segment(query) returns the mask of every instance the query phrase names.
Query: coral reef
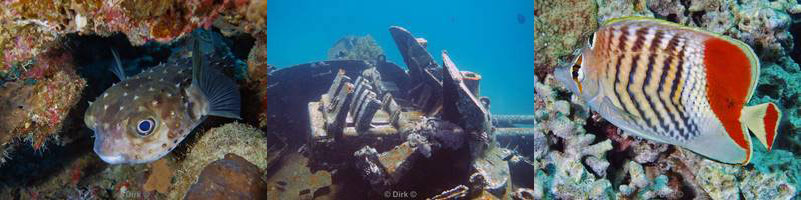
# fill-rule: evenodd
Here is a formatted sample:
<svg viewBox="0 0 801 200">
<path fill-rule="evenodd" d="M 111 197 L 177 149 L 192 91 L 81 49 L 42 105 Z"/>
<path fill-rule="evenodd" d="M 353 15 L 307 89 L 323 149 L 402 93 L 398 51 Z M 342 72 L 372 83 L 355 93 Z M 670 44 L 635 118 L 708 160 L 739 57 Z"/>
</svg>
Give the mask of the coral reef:
<svg viewBox="0 0 801 200">
<path fill-rule="evenodd" d="M 258 120 L 259 127 L 263 128 L 266 127 L 267 121 L 266 111 L 267 107 L 267 77 L 270 72 L 271 67 L 267 65 L 266 46 L 266 35 L 263 33 L 256 37 L 256 41 L 248 56 L 247 63 L 247 71 L 249 78 L 247 79 L 246 88 L 251 93 L 256 95 L 249 95 L 256 98 L 254 99 L 250 99 L 245 101 L 253 101 L 259 103 L 247 103 L 250 105 L 260 105 L 259 109 L 255 109 Z"/>
<path fill-rule="evenodd" d="M 63 127 L 67 116 L 77 104 L 86 82 L 76 74 L 73 68 L 71 54 L 62 50 L 54 49 L 23 65 L 14 67 L 14 72 L 5 76 L 13 76 L 14 78 L 2 84 L 0 88 L 0 134 L 0 151 L 5 152 L 0 155 L 0 165 L 5 162 L 5 158 L 16 143 L 23 141 L 31 143 L 35 150 L 40 150 L 48 139 L 53 139 L 57 143 L 61 144 L 59 132 Z"/>
<path fill-rule="evenodd" d="M 534 0 L 534 44 L 535 56 L 534 63 L 535 73 L 539 79 L 544 79 L 547 74 L 551 74 L 554 68 L 558 63 L 557 61 L 566 57 L 570 57 L 575 49 L 585 44 L 584 42 L 590 33 L 597 28 L 598 24 L 596 18 L 598 10 L 596 3 L 591 0 L 568 0 L 562 1 Z"/>
<path fill-rule="evenodd" d="M 552 143 L 558 143 L 562 144 L 561 150 L 552 149 L 543 160 L 535 181 L 535 197 L 545 196 L 566 199 L 584 199 L 588 198 L 607 199 L 612 199 L 612 185 L 609 180 L 604 179 L 609 162 L 605 160 L 606 152 L 612 149 L 612 140 L 606 140 L 593 144 L 596 135 L 587 134 L 582 127 L 586 122 L 587 112 L 571 112 L 570 102 L 563 100 L 557 100 L 558 93 L 545 84 L 541 83 L 535 83 L 535 115 L 537 122 L 535 129 L 540 132 L 547 133 L 552 133 Z M 549 78 L 546 82 L 555 82 Z"/>
<path fill-rule="evenodd" d="M 598 0 L 596 9 L 584 9 L 585 16 L 574 19 L 572 14 L 560 19 L 545 18 L 539 9 L 545 5 L 535 5 L 535 35 L 546 35 L 535 39 L 535 54 L 541 60 L 536 64 L 539 80 L 535 87 L 535 105 L 539 131 L 549 135 L 546 159 L 541 159 L 532 195 L 536 198 L 562 197 L 577 198 L 589 198 L 682 199 L 691 198 L 734 199 L 742 197 L 749 199 L 789 199 L 797 195 L 801 176 L 797 152 L 801 152 L 801 136 L 793 134 L 801 130 L 801 114 L 797 108 L 801 97 L 801 91 L 798 86 L 801 69 L 792 55 L 794 44 L 792 35 L 793 27 L 799 25 L 800 4 L 793 0 L 785 1 L 750 0 L 740 1 L 727 0 L 697 1 L 662 0 L 650 1 L 606 1 Z M 658 144 L 629 136 L 593 113 L 584 113 L 588 108 L 576 97 L 553 81 L 548 72 L 557 65 L 569 61 L 572 48 L 580 48 L 581 44 L 572 41 L 581 41 L 585 36 L 576 32 L 582 28 L 574 24 L 584 24 L 588 20 L 598 20 L 591 23 L 600 23 L 611 18 L 630 15 L 651 16 L 729 36 L 743 41 L 753 48 L 760 60 L 761 72 L 756 94 L 750 103 L 777 102 L 784 112 L 788 123 L 782 125 L 774 150 L 768 153 L 761 145 L 756 144 L 751 164 L 745 167 L 718 163 L 672 145 Z M 553 164 L 554 155 L 567 155 L 576 148 L 588 150 L 600 145 L 610 139 L 615 148 L 602 157 L 573 158 L 582 163 Z M 573 2 L 570 6 L 546 3 L 549 13 L 573 10 L 584 4 Z M 567 37 L 560 41 L 570 41 L 574 46 L 545 47 L 543 40 L 557 37 Z M 571 179 L 579 182 L 573 190 L 559 190 L 559 183 Z M 570 26 L 574 29 L 564 30 L 549 27 Z M 538 27 L 537 23 L 552 25 L 545 28 Z M 556 189 L 548 190 L 552 185 Z"/>
<path fill-rule="evenodd" d="M 262 170 L 255 165 L 249 162 L 243 158 L 234 154 L 225 154 L 224 159 L 217 160 L 206 166 L 202 171 L 196 183 L 191 186 L 185 198 L 191 199 L 266 199 L 266 185 L 262 177 Z"/>
<path fill-rule="evenodd" d="M 630 197 L 635 197 L 635 199 L 653 199 L 657 198 L 664 199 L 677 199 L 682 196 L 675 192 L 677 191 L 667 186 L 668 177 L 664 175 L 660 175 L 653 180 L 649 180 L 643 167 L 635 162 L 631 161 L 624 167 L 628 174 L 630 182 L 625 185 L 620 185 L 618 196 L 619 198 Z"/>
<path fill-rule="evenodd" d="M 348 36 L 344 37 L 335 43 L 334 46 L 329 49 L 327 55 L 329 60 L 364 60 L 373 61 L 377 59 L 379 55 L 384 55 L 383 49 L 379 46 L 372 36 L 369 35 L 365 36 Z"/>
<path fill-rule="evenodd" d="M 597 0 L 595 1 L 598 6 L 597 18 L 599 25 L 610 19 L 615 18 L 629 16 L 637 16 L 654 17 L 652 11 L 647 8 L 647 2 L 650 1 L 642 0 L 625 1 L 613 0 Z"/>
<path fill-rule="evenodd" d="M 148 41 L 169 42 L 199 27 L 209 28 L 214 24 L 230 33 L 242 32 L 254 34 L 266 31 L 266 0 L 236 0 L 214 1 L 201 0 L 185 1 L 162 0 L 156 1 L 127 0 L 109 1 L 94 0 L 84 1 L 69 1 L 65 0 L 49 1 L 13 0 L 0 3 L 5 8 L 0 13 L 0 22 L 3 27 L 0 31 L 0 53 L 4 54 L 0 66 L 0 71 L 6 71 L 11 64 L 28 60 L 52 47 L 59 45 L 58 40 L 64 35 L 70 33 L 108 35 L 115 32 L 123 32 L 134 45 L 141 45 Z"/>
</svg>

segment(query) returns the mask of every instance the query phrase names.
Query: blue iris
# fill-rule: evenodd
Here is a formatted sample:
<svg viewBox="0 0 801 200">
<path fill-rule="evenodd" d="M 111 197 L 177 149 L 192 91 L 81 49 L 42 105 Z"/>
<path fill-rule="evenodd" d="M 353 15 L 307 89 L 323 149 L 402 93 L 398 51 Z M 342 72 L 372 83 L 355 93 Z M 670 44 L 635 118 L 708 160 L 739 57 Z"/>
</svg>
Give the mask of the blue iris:
<svg viewBox="0 0 801 200">
<path fill-rule="evenodd" d="M 154 123 L 155 122 L 151 119 L 146 119 L 140 121 L 137 127 L 137 131 L 140 135 L 144 136 L 149 135 L 152 131 Z"/>
</svg>

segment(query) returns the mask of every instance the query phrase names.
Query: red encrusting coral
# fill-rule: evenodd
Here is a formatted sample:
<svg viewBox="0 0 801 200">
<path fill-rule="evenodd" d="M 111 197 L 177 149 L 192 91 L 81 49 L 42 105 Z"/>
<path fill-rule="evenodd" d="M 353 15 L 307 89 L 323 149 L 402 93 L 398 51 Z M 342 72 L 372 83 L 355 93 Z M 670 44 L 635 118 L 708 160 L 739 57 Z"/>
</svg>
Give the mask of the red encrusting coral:
<svg viewBox="0 0 801 200">
<path fill-rule="evenodd" d="M 1 120 L 15 122 L 0 124 L 0 132 L 5 133 L 0 139 L 0 148 L 6 148 L 15 141 L 29 141 L 35 150 L 41 150 L 48 139 L 57 134 L 62 127 L 69 112 L 77 103 L 80 98 L 81 93 L 86 84 L 85 80 L 80 77 L 75 73 L 71 55 L 66 51 L 59 49 L 53 49 L 44 53 L 28 64 L 17 68 L 21 74 L 18 80 L 7 82 L 0 89 L 0 97 L 7 97 L 0 99 L 0 109 Z"/>
<path fill-rule="evenodd" d="M 185 1 L 163 0 L 115 0 L 109 1 L 95 0 L 77 1 L 59 0 L 47 1 L 17 0 L 0 2 L 0 6 L 8 8 L 0 11 L 0 25 L 5 28 L 0 29 L 0 51 L 3 55 L 3 59 L 0 63 L 0 72 L 5 71 L 13 63 L 28 60 L 52 47 L 57 45 L 57 40 L 63 35 L 70 33 L 107 35 L 117 32 L 124 33 L 134 45 L 141 45 L 149 41 L 169 42 L 199 27 L 209 28 L 217 22 L 240 25 L 243 31 L 254 35 L 264 31 L 264 20 L 250 16 L 266 16 L 266 0 L 249 1 L 245 0 L 189 0 Z"/>
</svg>

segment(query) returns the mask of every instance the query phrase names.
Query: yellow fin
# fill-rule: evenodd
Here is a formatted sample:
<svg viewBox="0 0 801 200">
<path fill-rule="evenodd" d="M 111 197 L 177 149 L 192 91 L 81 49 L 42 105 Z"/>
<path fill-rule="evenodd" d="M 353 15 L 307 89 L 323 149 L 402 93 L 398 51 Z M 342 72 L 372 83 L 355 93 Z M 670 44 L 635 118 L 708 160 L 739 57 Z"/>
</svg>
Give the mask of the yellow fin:
<svg viewBox="0 0 801 200">
<path fill-rule="evenodd" d="M 772 146 L 776 138 L 777 133 L 782 116 L 781 112 L 775 104 L 771 103 L 766 103 L 757 105 L 745 107 L 742 111 L 740 121 L 745 124 L 747 128 L 753 132 L 754 134 L 769 152 L 772 148 Z"/>
</svg>

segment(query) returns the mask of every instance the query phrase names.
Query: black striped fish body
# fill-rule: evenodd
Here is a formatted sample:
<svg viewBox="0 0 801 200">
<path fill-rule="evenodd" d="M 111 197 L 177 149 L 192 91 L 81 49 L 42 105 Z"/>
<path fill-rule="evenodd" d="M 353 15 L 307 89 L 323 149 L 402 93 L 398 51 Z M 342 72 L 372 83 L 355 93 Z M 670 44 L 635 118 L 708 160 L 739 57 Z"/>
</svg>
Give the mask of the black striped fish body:
<svg viewBox="0 0 801 200">
<path fill-rule="evenodd" d="M 753 131 L 757 138 L 770 150 L 782 114 L 774 104 L 769 103 L 752 106 L 745 106 L 753 94 L 759 75 L 759 63 L 754 53 L 746 44 L 728 37 L 660 20 L 638 17 L 628 17 L 610 20 L 595 32 L 591 43 L 583 50 L 574 65 L 556 68 L 555 77 L 588 102 L 591 108 L 613 124 L 630 133 L 653 141 L 680 146 L 715 160 L 728 163 L 748 163 L 752 151 L 749 130 Z"/>
</svg>

